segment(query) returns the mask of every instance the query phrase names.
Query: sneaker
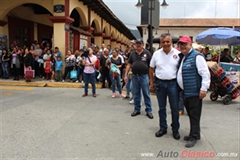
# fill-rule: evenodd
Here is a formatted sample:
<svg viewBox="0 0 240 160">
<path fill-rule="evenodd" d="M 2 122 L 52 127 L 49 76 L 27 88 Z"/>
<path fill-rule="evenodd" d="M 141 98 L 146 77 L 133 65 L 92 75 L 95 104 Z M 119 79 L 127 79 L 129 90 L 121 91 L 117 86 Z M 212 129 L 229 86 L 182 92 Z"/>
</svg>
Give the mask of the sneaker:
<svg viewBox="0 0 240 160">
<path fill-rule="evenodd" d="M 112 98 L 115 98 L 116 97 L 116 93 L 112 93 Z"/>
<path fill-rule="evenodd" d="M 129 104 L 134 104 L 134 100 L 133 99 L 129 101 Z M 141 101 L 140 105 L 142 106 L 143 105 Z"/>
<path fill-rule="evenodd" d="M 126 96 L 126 95 L 122 93 L 123 94 L 120 94 L 121 99 L 122 98 L 125 98 Z"/>
<path fill-rule="evenodd" d="M 84 81 L 81 81 L 81 83 L 84 83 Z"/>
<path fill-rule="evenodd" d="M 64 82 L 64 80 L 61 81 Z"/>
<path fill-rule="evenodd" d="M 78 83 L 79 81 L 78 80 L 74 83 Z"/>
<path fill-rule="evenodd" d="M 51 82 L 56 82 L 53 80 L 51 80 Z"/>
<path fill-rule="evenodd" d="M 134 104 L 134 100 L 133 99 L 129 101 L 129 104 Z"/>
</svg>

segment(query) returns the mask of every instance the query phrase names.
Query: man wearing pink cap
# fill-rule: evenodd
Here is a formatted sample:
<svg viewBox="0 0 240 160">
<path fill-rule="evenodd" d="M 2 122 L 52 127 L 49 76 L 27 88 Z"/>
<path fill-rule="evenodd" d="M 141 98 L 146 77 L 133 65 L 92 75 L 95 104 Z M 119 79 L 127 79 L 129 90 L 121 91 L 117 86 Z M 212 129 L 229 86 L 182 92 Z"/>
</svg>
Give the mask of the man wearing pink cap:
<svg viewBox="0 0 240 160">
<path fill-rule="evenodd" d="M 182 36 L 178 42 L 179 47 L 181 52 L 184 56 L 181 62 L 180 61 L 180 66 L 177 75 L 177 80 L 178 84 L 183 91 L 184 95 L 184 104 L 188 114 L 190 122 L 190 131 L 189 135 L 184 137 L 187 142 L 185 147 L 189 148 L 194 146 L 199 139 L 200 141 L 200 121 L 202 106 L 202 99 L 205 97 L 210 84 L 210 73 L 203 54 L 197 51 L 192 48 L 192 40 L 187 36 Z"/>
</svg>

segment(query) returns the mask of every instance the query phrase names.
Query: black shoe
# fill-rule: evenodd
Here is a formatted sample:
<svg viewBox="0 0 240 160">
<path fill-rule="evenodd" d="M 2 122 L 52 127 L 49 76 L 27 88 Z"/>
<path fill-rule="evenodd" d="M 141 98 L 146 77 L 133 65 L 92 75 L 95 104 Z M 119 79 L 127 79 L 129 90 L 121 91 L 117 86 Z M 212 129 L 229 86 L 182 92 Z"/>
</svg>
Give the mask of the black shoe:
<svg viewBox="0 0 240 160">
<path fill-rule="evenodd" d="M 157 137 L 161 137 L 168 132 L 166 131 L 168 130 L 164 130 L 160 129 L 159 131 L 155 133 L 156 138 Z"/>
<path fill-rule="evenodd" d="M 181 139 L 180 138 L 180 135 L 178 131 L 173 131 L 173 138 L 177 140 Z"/>
<path fill-rule="evenodd" d="M 193 137 L 190 136 L 184 136 L 184 140 L 187 141 Z M 199 140 L 201 139 L 200 136 L 197 136 L 196 139 Z"/>
<path fill-rule="evenodd" d="M 191 137 L 187 142 L 185 146 L 185 147 L 189 148 L 194 147 L 194 146 L 197 142 L 197 140 L 195 138 Z"/>
<path fill-rule="evenodd" d="M 129 96 L 125 96 L 124 99 L 129 99 L 130 97 Z"/>
<path fill-rule="evenodd" d="M 140 112 L 134 111 L 131 115 L 132 117 L 136 116 L 140 114 Z"/>
</svg>

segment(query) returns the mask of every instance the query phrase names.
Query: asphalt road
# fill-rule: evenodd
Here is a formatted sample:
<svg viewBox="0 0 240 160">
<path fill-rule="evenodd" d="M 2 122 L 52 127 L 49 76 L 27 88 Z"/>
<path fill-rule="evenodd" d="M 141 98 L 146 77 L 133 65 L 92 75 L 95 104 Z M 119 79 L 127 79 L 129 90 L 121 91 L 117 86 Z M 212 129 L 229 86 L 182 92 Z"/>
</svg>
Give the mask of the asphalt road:
<svg viewBox="0 0 240 160">
<path fill-rule="evenodd" d="M 189 134 L 189 121 L 187 114 L 180 116 L 180 130 L 181 140 L 173 140 L 172 135 L 171 128 L 168 129 L 168 134 L 160 138 L 156 138 L 154 135 L 159 129 L 158 109 L 156 97 L 152 96 L 153 111 L 154 119 L 152 120 L 147 118 L 144 112 L 144 106 L 142 106 L 142 114 L 136 117 L 129 116 L 133 110 L 133 106 L 128 104 L 128 101 L 117 97 L 112 99 L 110 90 L 106 89 L 97 89 L 97 99 L 90 96 L 82 98 L 83 88 L 67 88 L 29 87 L 0 86 L 0 106 L 1 110 L 0 119 L 1 138 L 0 159 L 5 160 L 9 159 L 13 160 L 32 159 L 64 160 L 79 159 L 87 160 L 104 159 L 112 160 L 145 159 L 153 160 L 158 159 L 184 159 L 188 158 L 195 159 L 239 159 L 239 137 L 240 133 L 239 128 L 240 124 L 239 119 L 240 112 L 239 99 L 235 100 L 229 105 L 224 105 L 220 100 L 213 102 L 209 99 L 209 95 L 205 98 L 202 115 L 201 128 L 201 139 L 194 148 L 188 149 L 184 147 L 185 143 L 182 136 Z M 168 105 L 168 123 L 170 126 L 171 121 L 170 110 Z M 196 157 L 198 152 L 201 157 Z"/>
</svg>

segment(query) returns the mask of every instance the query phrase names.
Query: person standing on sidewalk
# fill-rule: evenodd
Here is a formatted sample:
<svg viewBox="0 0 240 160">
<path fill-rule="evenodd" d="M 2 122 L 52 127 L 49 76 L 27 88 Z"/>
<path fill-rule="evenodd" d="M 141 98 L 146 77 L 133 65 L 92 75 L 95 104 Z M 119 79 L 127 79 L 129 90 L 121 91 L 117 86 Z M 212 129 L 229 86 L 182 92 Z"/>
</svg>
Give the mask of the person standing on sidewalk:
<svg viewBox="0 0 240 160">
<path fill-rule="evenodd" d="M 137 39 L 135 43 L 136 43 L 136 50 L 132 52 L 129 58 L 127 67 L 126 68 L 125 76 L 124 80 L 127 82 L 128 77 L 128 73 L 131 67 L 132 69 L 132 74 L 133 72 L 132 81 L 132 91 L 134 99 L 134 110 L 132 114 L 130 115 L 133 117 L 139 115 L 141 110 L 141 91 L 143 95 L 146 108 L 145 110 L 146 112 L 146 116 L 151 119 L 153 119 L 154 118 L 152 114 L 152 106 L 150 97 L 149 82 L 149 74 L 148 76 L 149 70 L 149 66 L 151 58 L 151 53 L 143 48 L 144 46 L 143 40 L 139 39 Z"/>
<path fill-rule="evenodd" d="M 73 54 L 69 49 L 65 58 L 65 69 L 62 82 L 64 82 L 66 77 L 67 77 L 68 73 L 70 74 L 70 73 L 73 69 L 75 67 L 75 63 L 76 59 L 74 54 Z"/>
<path fill-rule="evenodd" d="M 192 42 L 189 36 L 182 36 L 178 42 L 179 47 L 181 52 L 184 56 L 181 62 L 177 75 L 177 80 L 178 84 L 183 91 L 184 95 L 184 104 L 188 114 L 190 122 L 190 131 L 189 135 L 184 137 L 187 142 L 185 146 L 188 148 L 193 147 L 200 138 L 200 120 L 202 108 L 202 99 L 205 97 L 210 84 L 210 74 L 205 58 L 203 54 L 197 51 L 192 48 Z"/>
<path fill-rule="evenodd" d="M 167 120 L 167 114 L 166 110 L 167 100 L 167 96 L 169 99 L 170 107 L 171 109 L 172 123 L 171 123 L 173 138 L 177 140 L 181 139 L 178 131 L 180 127 L 179 120 L 179 109 L 178 105 L 179 101 L 179 90 L 176 78 L 177 75 L 178 65 L 180 59 L 178 55 L 179 51 L 172 47 L 172 39 L 170 33 L 163 33 L 160 37 L 160 44 L 162 48 L 154 52 L 153 56 L 150 63 L 150 84 L 151 90 L 155 89 L 155 92 L 157 97 L 159 108 L 158 115 L 159 113 L 159 120 L 160 130 L 154 134 L 157 137 L 161 137 L 167 133 L 167 127 L 168 129 Z M 153 76 L 154 70 L 155 68 L 155 82 Z"/>
<path fill-rule="evenodd" d="M 81 96 L 84 97 L 88 96 L 88 86 L 89 82 L 91 83 L 92 87 L 92 95 L 95 99 L 96 95 L 96 91 L 95 78 L 95 67 L 94 67 L 97 60 L 97 58 L 94 54 L 93 56 L 93 52 L 92 48 L 88 48 L 88 50 L 84 51 L 83 56 L 84 54 L 83 60 L 82 58 L 82 63 L 84 67 L 84 84 L 85 82 L 84 89 L 84 94 Z"/>
<path fill-rule="evenodd" d="M 116 90 L 115 86 L 116 84 L 119 92 L 120 97 L 124 98 L 125 96 L 122 92 L 121 81 L 120 83 L 121 79 L 120 81 L 121 70 L 120 72 L 122 65 L 122 61 L 120 57 L 118 55 L 116 47 L 112 52 L 112 57 L 107 60 L 106 62 L 106 66 L 109 66 L 110 70 L 110 74 L 112 83 L 112 98 L 115 98 L 116 96 Z"/>
<path fill-rule="evenodd" d="M 56 71 L 55 81 L 56 80 L 58 82 L 62 81 L 62 71 L 63 63 L 60 56 L 58 56 L 57 59 L 55 67 Z"/>
<path fill-rule="evenodd" d="M 8 67 L 10 59 L 8 55 L 8 53 L 6 49 L 3 49 L 2 52 L 2 58 L 1 56 L 2 60 L 2 64 L 3 74 L 3 79 L 8 79 L 9 77 Z"/>
<path fill-rule="evenodd" d="M 99 69 L 102 75 L 102 88 L 103 88 L 107 87 L 105 85 L 105 80 L 107 79 L 108 84 L 108 88 L 111 88 L 111 83 L 112 85 L 109 73 L 109 69 L 107 65 L 106 67 L 106 62 L 109 57 L 109 49 L 107 49 L 103 52 L 105 53 L 101 55 L 100 60 L 100 69 Z"/>
</svg>

